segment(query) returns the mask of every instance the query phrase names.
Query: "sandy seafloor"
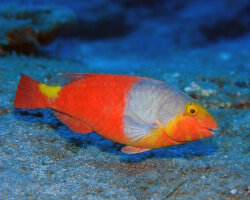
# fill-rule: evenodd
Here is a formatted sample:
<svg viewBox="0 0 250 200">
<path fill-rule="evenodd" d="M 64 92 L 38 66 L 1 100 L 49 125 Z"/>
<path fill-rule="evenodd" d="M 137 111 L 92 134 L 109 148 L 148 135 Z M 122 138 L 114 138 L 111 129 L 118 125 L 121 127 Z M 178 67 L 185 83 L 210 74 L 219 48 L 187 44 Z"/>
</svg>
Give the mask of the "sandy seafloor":
<svg viewBox="0 0 250 200">
<path fill-rule="evenodd" d="M 20 54 L 15 52 L 1 54 L 0 61 L 0 199 L 168 199 L 250 199 L 250 161 L 249 152 L 250 112 L 249 108 L 250 86 L 250 33 L 228 39 L 222 38 L 215 42 L 210 43 L 206 41 L 202 45 L 193 47 L 188 44 L 173 45 L 168 37 L 164 33 L 164 27 L 160 26 L 157 21 L 145 20 L 139 27 L 128 34 L 113 38 L 88 39 L 63 37 L 57 39 L 48 46 L 43 48 L 43 53 L 37 56 Z M 13 102 L 17 86 L 21 73 L 25 73 L 40 81 L 45 82 L 59 72 L 81 72 L 112 73 L 137 75 L 151 77 L 168 82 L 196 97 L 218 120 L 219 128 L 215 133 L 214 137 L 207 139 L 173 147 L 154 150 L 137 155 L 125 155 L 119 151 L 122 146 L 105 139 L 94 133 L 87 135 L 80 135 L 72 132 L 57 120 L 49 110 L 39 110 L 31 112 L 13 110 Z"/>
</svg>

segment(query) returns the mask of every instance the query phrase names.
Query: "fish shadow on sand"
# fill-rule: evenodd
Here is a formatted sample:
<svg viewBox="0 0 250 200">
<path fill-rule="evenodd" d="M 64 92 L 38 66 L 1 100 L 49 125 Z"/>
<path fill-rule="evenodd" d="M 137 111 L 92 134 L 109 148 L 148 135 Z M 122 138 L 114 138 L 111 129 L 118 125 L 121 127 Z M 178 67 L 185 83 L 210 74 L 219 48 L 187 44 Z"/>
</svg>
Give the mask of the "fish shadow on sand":
<svg viewBox="0 0 250 200">
<path fill-rule="evenodd" d="M 103 151 L 109 152 L 115 154 L 120 155 L 122 162 L 137 162 L 151 158 L 162 158 L 191 157 L 204 156 L 212 154 L 216 151 L 217 147 L 213 144 L 208 145 L 201 141 L 197 141 L 175 146 L 158 149 L 153 150 L 137 154 L 130 155 L 122 153 L 120 150 L 124 145 L 118 144 L 106 139 L 99 135 L 94 132 L 89 134 L 79 134 L 72 131 L 66 126 L 59 121 L 53 114 L 50 110 L 46 109 L 37 109 L 33 110 L 19 109 L 15 109 L 14 114 L 17 119 L 32 122 L 32 123 L 49 124 L 52 128 L 56 130 L 58 134 L 67 139 L 72 146 L 72 148 L 88 148 L 88 146 L 94 146 Z"/>
</svg>

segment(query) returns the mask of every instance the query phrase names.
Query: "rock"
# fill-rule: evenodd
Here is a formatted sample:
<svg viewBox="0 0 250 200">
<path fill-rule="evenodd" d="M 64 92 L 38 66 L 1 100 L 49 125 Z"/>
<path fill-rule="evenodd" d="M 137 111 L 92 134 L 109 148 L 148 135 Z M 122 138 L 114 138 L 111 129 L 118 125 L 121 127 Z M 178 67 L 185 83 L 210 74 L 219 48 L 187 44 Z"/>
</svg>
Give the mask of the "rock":
<svg viewBox="0 0 250 200">
<path fill-rule="evenodd" d="M 237 189 L 233 189 L 231 190 L 230 191 L 231 194 L 236 194 L 237 193 Z"/>
<path fill-rule="evenodd" d="M 45 45 L 51 42 L 56 36 L 58 31 L 64 28 L 68 25 L 73 23 L 75 19 L 74 13 L 69 9 L 64 7 L 54 6 L 33 6 L 31 7 L 18 4 L 1 4 L 0 11 L 0 51 L 8 52 L 15 51 L 19 53 L 29 54 L 30 53 L 37 53 L 37 46 L 41 45 Z"/>
</svg>

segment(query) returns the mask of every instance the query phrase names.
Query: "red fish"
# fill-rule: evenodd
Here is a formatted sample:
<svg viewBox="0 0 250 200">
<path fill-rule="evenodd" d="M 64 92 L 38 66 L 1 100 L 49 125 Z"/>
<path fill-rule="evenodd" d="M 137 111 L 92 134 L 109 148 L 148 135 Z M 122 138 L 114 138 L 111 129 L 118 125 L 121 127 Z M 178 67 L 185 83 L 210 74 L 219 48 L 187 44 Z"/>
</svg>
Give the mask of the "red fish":
<svg viewBox="0 0 250 200">
<path fill-rule="evenodd" d="M 78 133 L 85 134 L 94 131 L 100 135 L 112 141 L 126 145 L 122 148 L 122 152 L 130 154 L 138 153 L 153 149 L 184 143 L 213 136 L 212 130 L 217 129 L 217 121 L 198 102 L 186 94 L 171 86 L 164 82 L 144 77 L 120 75 L 98 74 L 65 74 L 61 76 L 58 82 L 52 85 L 46 85 L 35 80 L 23 74 L 19 83 L 14 104 L 14 107 L 29 109 L 46 108 L 51 109 L 59 120 L 60 120 L 73 131 Z"/>
</svg>

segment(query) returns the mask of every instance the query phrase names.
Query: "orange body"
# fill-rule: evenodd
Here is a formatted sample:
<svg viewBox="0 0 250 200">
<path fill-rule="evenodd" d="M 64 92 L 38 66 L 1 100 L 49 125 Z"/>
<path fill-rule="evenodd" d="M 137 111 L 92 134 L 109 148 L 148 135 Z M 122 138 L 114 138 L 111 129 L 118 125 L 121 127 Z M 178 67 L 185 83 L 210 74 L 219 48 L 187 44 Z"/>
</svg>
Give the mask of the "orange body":
<svg viewBox="0 0 250 200">
<path fill-rule="evenodd" d="M 133 85 L 140 78 L 129 76 L 99 75 L 91 75 L 85 78 L 71 83 L 63 87 L 58 94 L 58 98 L 55 99 L 51 104 L 51 108 L 53 108 L 77 117 L 77 118 L 81 119 L 91 126 L 91 129 L 95 131 L 104 137 L 112 140 L 121 143 L 125 142 L 125 138 L 123 132 L 123 116 L 125 105 L 126 100 L 126 96 Z"/>
</svg>

